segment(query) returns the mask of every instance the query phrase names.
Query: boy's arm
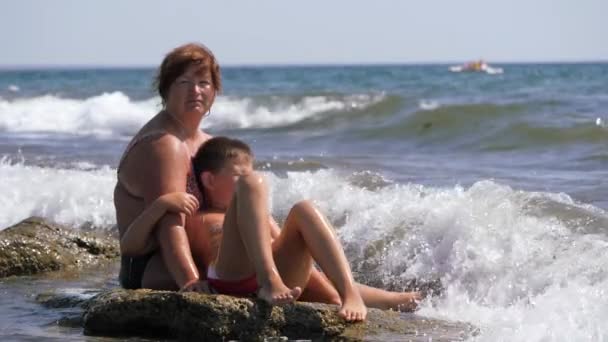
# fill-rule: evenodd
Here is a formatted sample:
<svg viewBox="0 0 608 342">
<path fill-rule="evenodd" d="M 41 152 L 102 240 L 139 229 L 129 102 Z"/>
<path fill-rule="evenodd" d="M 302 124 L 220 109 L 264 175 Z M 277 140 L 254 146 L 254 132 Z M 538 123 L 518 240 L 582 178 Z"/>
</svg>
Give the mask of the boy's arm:
<svg viewBox="0 0 608 342">
<path fill-rule="evenodd" d="M 152 204 L 141 213 L 129 226 L 123 235 L 120 240 L 120 249 L 122 255 L 133 256 L 144 254 L 153 241 L 152 233 L 153 229 L 162 216 L 166 213 L 167 209 L 163 202 L 157 199 Z"/>
</svg>

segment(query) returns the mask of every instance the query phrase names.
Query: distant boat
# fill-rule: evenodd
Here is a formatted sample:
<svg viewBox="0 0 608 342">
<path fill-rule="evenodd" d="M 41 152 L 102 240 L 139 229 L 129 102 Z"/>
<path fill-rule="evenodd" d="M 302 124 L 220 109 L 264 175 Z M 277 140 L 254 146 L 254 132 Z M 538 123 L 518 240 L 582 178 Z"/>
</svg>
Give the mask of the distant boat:
<svg viewBox="0 0 608 342">
<path fill-rule="evenodd" d="M 484 72 L 488 74 L 503 74 L 503 68 L 492 67 L 482 60 L 471 62 L 462 65 L 454 66 L 450 66 L 449 69 L 452 72 Z"/>
</svg>

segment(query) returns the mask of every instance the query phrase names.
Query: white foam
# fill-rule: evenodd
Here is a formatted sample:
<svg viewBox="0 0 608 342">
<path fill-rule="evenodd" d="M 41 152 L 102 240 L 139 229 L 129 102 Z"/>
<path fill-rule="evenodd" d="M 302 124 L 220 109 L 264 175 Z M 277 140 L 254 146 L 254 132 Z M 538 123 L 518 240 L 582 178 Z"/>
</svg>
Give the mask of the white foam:
<svg viewBox="0 0 608 342">
<path fill-rule="evenodd" d="M 66 99 L 51 95 L 32 98 L 23 98 L 11 100 L 0 99 L 0 130 L 11 132 L 28 133 L 43 132 L 91 135 L 131 136 L 148 120 L 160 110 L 160 98 L 153 98 L 142 101 L 134 101 L 121 92 L 112 92 L 99 95 L 82 100 Z M 344 111 L 364 108 L 382 100 L 384 95 L 368 95 L 364 94 L 335 98 L 324 96 L 314 96 L 304 97 L 294 103 L 287 97 L 272 98 L 268 104 L 259 104 L 252 98 L 218 97 L 212 109 L 212 114 L 203 120 L 202 128 L 263 128 L 287 125 L 331 111 Z"/>
<path fill-rule="evenodd" d="M 153 99 L 139 102 L 132 102 L 125 94 L 118 92 L 101 94 L 84 100 L 65 99 L 50 95 L 35 98 L 17 99 L 10 101 L 0 100 L 0 130 L 12 132 L 52 132 L 90 135 L 130 135 L 137 131 L 157 110 L 157 101 Z"/>
<path fill-rule="evenodd" d="M 272 99 L 270 104 L 259 104 L 252 98 L 218 97 L 212 109 L 212 115 L 203 120 L 202 127 L 232 128 L 267 128 L 288 125 L 332 111 L 346 111 L 363 109 L 383 100 L 385 95 L 374 95 L 362 94 L 336 98 L 325 96 L 312 96 L 304 97 L 294 103 L 288 98 L 276 97 Z"/>
<path fill-rule="evenodd" d="M 419 101 L 419 108 L 423 110 L 434 110 L 438 108 L 440 106 L 438 102 L 433 100 L 424 100 L 424 99 Z"/>
<path fill-rule="evenodd" d="M 19 92 L 20 90 L 20 88 L 16 85 L 12 84 L 8 86 L 8 90 L 12 92 Z"/>
<path fill-rule="evenodd" d="M 0 223 L 0 230 L 31 216 L 40 216 L 66 225 L 79 226 L 86 223 L 104 227 L 115 223 L 115 215 L 112 197 L 113 188 L 116 181 L 115 169 L 106 168 L 86 171 L 78 170 L 56 169 L 27 166 L 22 163 L 13 163 L 4 158 L 0 160 Z"/>
<path fill-rule="evenodd" d="M 302 197 L 314 198 L 316 203 L 334 219 L 345 218 L 345 223 L 338 231 L 343 242 L 350 245 L 368 246 L 401 229 L 406 229 L 403 239 L 391 243 L 386 254 L 380 261 L 380 273 L 405 280 L 413 278 L 426 279 L 440 278 L 446 289 L 443 296 L 427 301 L 419 314 L 456 321 L 467 321 L 482 329 L 474 341 L 599 341 L 608 339 L 608 328 L 604 323 L 608 316 L 608 262 L 605 256 L 608 251 L 608 239 L 605 234 L 579 234 L 554 217 L 529 215 L 525 205 L 542 194 L 517 191 L 490 181 L 480 181 L 467 190 L 459 187 L 440 189 L 411 185 L 389 186 L 374 192 L 350 186 L 333 172 L 323 170 L 312 174 L 290 174 L 287 179 L 274 178 L 274 204 L 280 212 L 286 213 L 290 204 Z M 547 198 L 570 204 L 575 203 L 566 195 L 546 194 Z M 370 261 L 362 247 L 354 262 Z M 591 207 L 590 215 L 608 215 L 600 209 Z M 575 205 L 583 211 L 589 205 Z"/>
</svg>

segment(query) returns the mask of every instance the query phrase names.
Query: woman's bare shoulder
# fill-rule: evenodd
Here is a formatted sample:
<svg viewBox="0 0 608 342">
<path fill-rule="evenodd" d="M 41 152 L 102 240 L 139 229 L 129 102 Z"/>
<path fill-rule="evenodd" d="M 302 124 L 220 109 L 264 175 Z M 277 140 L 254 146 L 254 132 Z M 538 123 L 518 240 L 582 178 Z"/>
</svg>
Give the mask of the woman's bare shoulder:
<svg viewBox="0 0 608 342">
<path fill-rule="evenodd" d="M 201 130 L 199 130 L 201 138 L 205 141 L 211 139 L 213 136 Z"/>
<path fill-rule="evenodd" d="M 167 132 L 158 132 L 158 133 L 145 140 L 140 142 L 138 148 L 134 152 L 147 160 L 155 162 L 166 159 L 172 160 L 178 158 L 188 157 L 188 150 L 185 144 L 176 136 Z"/>
</svg>

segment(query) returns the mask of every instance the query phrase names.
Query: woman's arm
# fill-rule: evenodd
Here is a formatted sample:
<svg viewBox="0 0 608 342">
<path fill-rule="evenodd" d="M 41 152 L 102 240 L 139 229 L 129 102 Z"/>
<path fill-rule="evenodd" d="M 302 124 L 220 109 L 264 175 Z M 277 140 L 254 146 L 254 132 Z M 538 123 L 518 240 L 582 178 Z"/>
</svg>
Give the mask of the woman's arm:
<svg viewBox="0 0 608 342">
<path fill-rule="evenodd" d="M 149 250 L 153 243 L 151 233 L 156 224 L 165 213 L 166 209 L 161 201 L 156 200 L 137 217 L 129 226 L 123 235 L 120 240 L 120 250 L 122 255 L 129 256 L 136 256 L 144 254 Z"/>
<path fill-rule="evenodd" d="M 154 200 L 165 194 L 173 192 L 185 192 L 187 175 L 190 170 L 190 154 L 185 144 L 173 135 L 167 134 L 156 140 L 143 146 L 135 161 L 139 166 L 142 193 L 146 207 L 151 205 Z M 158 222 L 155 234 L 160 246 L 162 257 L 166 267 L 178 288 L 182 289 L 186 285 L 196 284 L 199 278 L 199 274 L 192 257 L 186 233 L 184 229 L 185 219 L 184 214 L 166 212 Z"/>
<path fill-rule="evenodd" d="M 187 215 L 192 215 L 198 207 L 198 202 L 195 197 L 186 193 L 178 192 L 163 195 L 158 198 L 135 219 L 129 226 L 121 238 L 120 243 L 121 255 L 132 256 L 142 255 L 149 251 L 154 242 L 153 237 L 151 234 L 160 218 L 168 211 L 176 213 L 183 213 Z"/>
</svg>

